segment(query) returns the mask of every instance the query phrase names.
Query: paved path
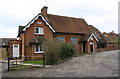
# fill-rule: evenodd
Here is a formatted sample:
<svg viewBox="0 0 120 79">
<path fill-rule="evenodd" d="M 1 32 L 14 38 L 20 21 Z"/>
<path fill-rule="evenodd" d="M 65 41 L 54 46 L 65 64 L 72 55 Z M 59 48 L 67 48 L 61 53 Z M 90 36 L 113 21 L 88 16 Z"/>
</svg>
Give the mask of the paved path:
<svg viewBox="0 0 120 79">
<path fill-rule="evenodd" d="M 111 51 L 95 53 L 95 54 L 81 56 L 73 58 L 66 62 L 58 65 L 52 66 L 49 68 L 35 68 L 22 70 L 12 71 L 11 72 L 3 71 L 3 76 L 6 77 L 117 77 L 118 75 L 118 50 L 114 50 L 116 51 Z M 5 64 L 3 64 L 4 66 L 5 68 Z"/>
</svg>

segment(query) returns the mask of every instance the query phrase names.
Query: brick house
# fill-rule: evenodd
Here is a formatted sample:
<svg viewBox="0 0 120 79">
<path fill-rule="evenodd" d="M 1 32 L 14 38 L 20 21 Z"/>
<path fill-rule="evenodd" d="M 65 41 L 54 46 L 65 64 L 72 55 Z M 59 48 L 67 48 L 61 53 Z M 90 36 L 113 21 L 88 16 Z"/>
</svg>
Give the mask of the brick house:
<svg viewBox="0 0 120 79">
<path fill-rule="evenodd" d="M 96 30 L 93 26 L 87 24 L 85 20 L 81 18 L 76 18 L 72 17 L 62 16 L 50 14 L 47 13 L 47 8 L 46 6 L 41 9 L 41 13 L 40 13 L 34 18 L 25 26 L 19 26 L 18 36 L 17 37 L 19 38 L 18 42 L 16 42 L 19 47 L 20 51 L 19 53 L 21 58 L 24 59 L 31 60 L 38 59 L 42 58 L 42 57 L 41 53 L 45 53 L 44 52 L 42 49 L 42 44 L 45 40 L 49 40 L 55 38 L 57 38 L 64 42 L 69 43 L 74 43 L 78 47 L 80 52 L 86 52 L 90 53 L 93 52 L 97 52 L 97 44 L 100 40 L 101 38 L 100 34 L 101 35 L 100 31 Z M 15 42 L 10 44 L 11 45 L 15 44 Z"/>
</svg>

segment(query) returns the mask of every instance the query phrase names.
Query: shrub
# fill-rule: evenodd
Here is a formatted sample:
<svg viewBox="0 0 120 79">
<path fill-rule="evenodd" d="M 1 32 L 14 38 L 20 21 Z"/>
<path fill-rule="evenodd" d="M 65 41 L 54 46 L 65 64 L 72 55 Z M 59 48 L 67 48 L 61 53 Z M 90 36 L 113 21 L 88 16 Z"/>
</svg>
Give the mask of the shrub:
<svg viewBox="0 0 120 79">
<path fill-rule="evenodd" d="M 45 61 L 46 59 L 46 64 L 56 64 L 60 62 L 61 60 L 59 56 L 60 56 L 61 50 L 61 45 L 60 41 L 56 39 L 52 39 L 52 40 L 45 41 L 43 45 L 45 53 L 46 58 Z"/>
<path fill-rule="evenodd" d="M 76 48 L 74 45 L 65 43 L 60 41 L 61 40 L 56 39 L 52 39 L 52 40 L 45 41 L 43 44 L 44 49 L 46 58 L 45 60 L 46 64 L 57 64 L 61 62 L 61 60 L 63 60 L 69 57 L 71 57 L 75 54 L 76 50 L 75 48 Z"/>
<path fill-rule="evenodd" d="M 68 43 L 63 43 L 62 46 L 61 59 L 62 60 L 63 60 L 69 57 L 73 56 L 74 52 L 72 46 L 67 44 Z"/>
</svg>

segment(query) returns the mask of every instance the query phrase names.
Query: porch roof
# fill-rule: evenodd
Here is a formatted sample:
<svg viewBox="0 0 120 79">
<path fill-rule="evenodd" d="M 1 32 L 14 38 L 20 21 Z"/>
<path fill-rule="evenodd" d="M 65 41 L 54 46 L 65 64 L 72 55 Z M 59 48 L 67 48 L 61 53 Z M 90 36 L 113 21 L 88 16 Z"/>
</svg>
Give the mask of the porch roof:
<svg viewBox="0 0 120 79">
<path fill-rule="evenodd" d="M 46 40 L 43 36 L 39 36 L 37 37 L 32 39 L 29 43 L 30 44 L 41 44 Z"/>
<path fill-rule="evenodd" d="M 91 37 L 93 36 L 94 37 L 96 41 L 98 41 L 97 37 L 93 34 L 88 34 L 84 35 L 82 39 L 81 38 L 80 42 L 84 42 L 90 40 Z"/>
</svg>

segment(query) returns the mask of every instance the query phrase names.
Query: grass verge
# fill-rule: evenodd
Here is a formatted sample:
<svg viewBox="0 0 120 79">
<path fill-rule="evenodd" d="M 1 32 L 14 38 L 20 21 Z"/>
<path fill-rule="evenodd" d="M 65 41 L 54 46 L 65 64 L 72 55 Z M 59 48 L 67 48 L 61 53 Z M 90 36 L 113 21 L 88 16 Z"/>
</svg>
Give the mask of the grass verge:
<svg viewBox="0 0 120 79">
<path fill-rule="evenodd" d="M 22 61 L 22 63 L 34 64 L 43 64 L 43 60 L 34 60 L 30 61 Z"/>
</svg>

